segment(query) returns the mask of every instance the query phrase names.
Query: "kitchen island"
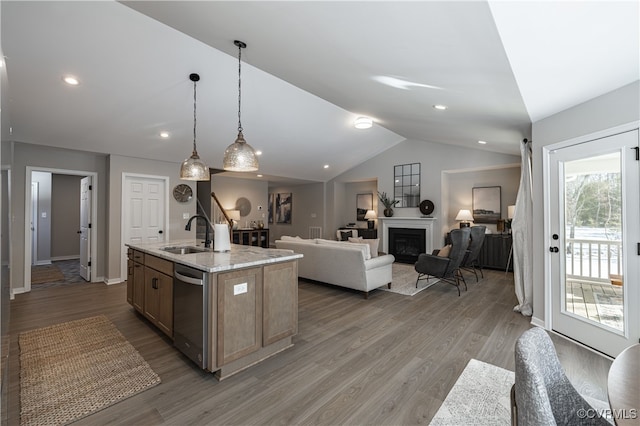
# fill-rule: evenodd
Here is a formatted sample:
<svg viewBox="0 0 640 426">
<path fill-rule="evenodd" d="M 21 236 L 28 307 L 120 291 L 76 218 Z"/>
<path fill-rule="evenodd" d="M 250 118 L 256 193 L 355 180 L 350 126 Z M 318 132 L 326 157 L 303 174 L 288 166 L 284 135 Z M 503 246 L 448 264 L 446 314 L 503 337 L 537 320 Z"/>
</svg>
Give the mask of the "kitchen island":
<svg viewBox="0 0 640 426">
<path fill-rule="evenodd" d="M 292 337 L 297 331 L 298 300 L 297 285 L 297 260 L 303 256 L 288 250 L 272 249 L 232 244 L 230 252 L 212 252 L 193 239 L 160 243 L 128 244 L 127 301 L 141 314 L 173 340 L 175 346 L 202 368 L 213 373 L 221 380 L 292 346 Z"/>
</svg>

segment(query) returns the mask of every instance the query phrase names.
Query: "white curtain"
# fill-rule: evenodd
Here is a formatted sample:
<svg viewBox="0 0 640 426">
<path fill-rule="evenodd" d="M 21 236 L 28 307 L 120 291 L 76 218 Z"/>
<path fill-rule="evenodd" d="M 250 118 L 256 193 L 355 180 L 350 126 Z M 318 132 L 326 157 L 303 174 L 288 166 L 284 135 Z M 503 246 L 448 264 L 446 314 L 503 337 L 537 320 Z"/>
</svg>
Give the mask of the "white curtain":
<svg viewBox="0 0 640 426">
<path fill-rule="evenodd" d="M 514 311 L 519 312 L 525 316 L 532 316 L 533 312 L 532 301 L 533 287 L 532 230 L 532 187 L 531 164 L 531 141 L 524 140 L 521 146 L 521 174 L 520 185 L 516 200 L 514 215 L 512 220 L 513 256 L 515 291 L 518 301 L 518 305 L 514 307 Z"/>
</svg>

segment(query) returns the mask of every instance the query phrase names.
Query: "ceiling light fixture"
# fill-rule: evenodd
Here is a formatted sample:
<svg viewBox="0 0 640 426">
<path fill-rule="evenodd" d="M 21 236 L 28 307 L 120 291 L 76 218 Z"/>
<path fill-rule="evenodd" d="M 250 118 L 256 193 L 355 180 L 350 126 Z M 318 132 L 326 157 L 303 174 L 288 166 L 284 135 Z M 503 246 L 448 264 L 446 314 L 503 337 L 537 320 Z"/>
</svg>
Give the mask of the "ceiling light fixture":
<svg viewBox="0 0 640 426">
<path fill-rule="evenodd" d="M 159 133 L 159 136 L 162 138 L 169 138 L 169 136 L 170 136 L 168 132 L 164 131 L 163 131 Z"/>
<path fill-rule="evenodd" d="M 192 82 L 193 80 L 194 98 L 193 96 L 194 102 L 193 141 L 193 149 L 191 157 L 184 160 L 180 169 L 180 179 L 196 181 L 210 181 L 210 172 L 208 167 L 200 158 L 197 152 L 196 145 L 196 84 L 200 78 L 198 74 L 192 73 L 189 77 Z"/>
<path fill-rule="evenodd" d="M 79 84 L 79 80 L 76 78 L 72 76 L 64 76 L 63 79 L 63 81 L 69 85 L 74 86 L 80 85 Z"/>
<path fill-rule="evenodd" d="M 371 128 L 373 124 L 373 120 L 371 118 L 362 116 L 355 119 L 354 124 L 355 128 L 360 129 L 366 129 Z"/>
<path fill-rule="evenodd" d="M 248 172 L 257 171 L 259 167 L 255 150 L 245 141 L 243 134 L 243 129 L 241 123 L 241 52 L 243 48 L 246 48 L 246 44 L 241 41 L 235 40 L 234 43 L 238 48 L 239 51 L 238 58 L 238 135 L 236 141 L 225 149 L 223 164 L 223 169 L 227 171 Z"/>
<path fill-rule="evenodd" d="M 483 140 L 479 140 L 478 143 L 479 144 L 486 145 L 487 143 L 487 142 Z"/>
<path fill-rule="evenodd" d="M 438 104 L 434 105 L 433 104 L 433 109 L 434 108 L 438 110 L 444 110 L 448 109 L 448 107 L 444 105 Z"/>
<path fill-rule="evenodd" d="M 327 164 L 326 163 L 323 167 L 324 169 L 328 169 L 330 166 Z"/>
</svg>

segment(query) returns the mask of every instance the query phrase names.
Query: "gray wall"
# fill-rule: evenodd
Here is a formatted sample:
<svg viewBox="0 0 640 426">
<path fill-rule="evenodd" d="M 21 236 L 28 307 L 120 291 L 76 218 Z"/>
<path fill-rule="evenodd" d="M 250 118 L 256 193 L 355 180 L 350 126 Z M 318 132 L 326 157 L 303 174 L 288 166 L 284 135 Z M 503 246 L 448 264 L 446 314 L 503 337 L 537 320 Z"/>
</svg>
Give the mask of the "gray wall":
<svg viewBox="0 0 640 426">
<path fill-rule="evenodd" d="M 534 231 L 533 246 L 533 276 L 534 282 L 533 305 L 533 321 L 543 325 L 545 321 L 545 256 L 543 220 L 549 209 L 545 202 L 545 195 L 543 191 L 543 147 L 573 138 L 590 134 L 628 123 L 635 123 L 636 129 L 640 114 L 640 81 L 636 82 L 534 123 L 532 131 L 533 165 L 532 173 L 533 177 L 533 227 Z"/>
<path fill-rule="evenodd" d="M 107 244 L 101 244 L 108 248 L 106 275 L 105 279 L 109 284 L 126 280 L 126 276 L 122 276 L 121 265 L 123 243 L 121 239 L 122 183 L 124 173 L 169 177 L 169 195 L 176 184 L 187 183 L 196 191 L 196 183 L 180 180 L 179 175 L 180 163 L 167 162 L 114 155 L 110 155 L 108 159 L 109 179 L 108 177 L 109 192 L 108 196 L 109 216 Z M 179 203 L 170 195 L 168 199 L 169 205 L 169 229 L 165 230 L 168 239 L 176 239 L 195 238 L 195 226 L 191 232 L 183 230 L 187 219 L 183 219 L 184 214 L 190 216 L 196 213 L 196 196 L 186 203 Z"/>
<path fill-rule="evenodd" d="M 322 227 L 324 237 L 327 238 L 325 222 L 324 197 L 324 183 L 310 183 L 312 184 L 271 186 L 269 188 L 269 193 L 292 193 L 292 224 L 267 223 L 270 230 L 270 242 L 272 243 L 283 235 L 294 236 L 299 236 L 303 238 L 309 238 L 309 226 L 318 226 Z"/>
<path fill-rule="evenodd" d="M 407 140 L 344 173 L 328 183 L 328 187 L 333 189 L 332 193 L 327 195 L 327 210 L 341 211 L 340 206 L 344 199 L 340 189 L 345 183 L 377 180 L 377 191 L 393 194 L 393 165 L 421 162 L 421 200 L 428 199 L 434 202 L 435 207 L 433 215 L 436 219 L 435 230 L 440 229 L 443 236 L 450 227 L 447 210 L 443 210 L 443 206 L 450 195 L 442 192 L 443 171 L 462 170 L 504 166 L 510 167 L 521 162 L 519 156 L 508 155 L 479 150 L 422 141 Z M 394 208 L 394 217 L 420 217 L 421 213 L 418 208 Z M 375 208 L 379 215 L 385 209 L 379 201 Z M 335 222 L 331 224 L 336 229 L 344 224 Z M 381 239 L 385 236 L 379 235 Z"/>
<path fill-rule="evenodd" d="M 38 190 L 35 217 L 35 228 L 37 244 L 37 250 L 34 257 L 36 257 L 31 259 L 32 264 L 36 265 L 51 264 L 51 233 L 52 177 L 51 173 L 33 171 L 31 182 L 36 183 Z"/>
<path fill-rule="evenodd" d="M 245 227 L 252 221 L 262 220 L 268 226 L 268 182 L 263 180 L 255 179 L 247 179 L 215 175 L 211 177 L 211 188 L 210 192 L 214 192 L 216 196 L 225 210 L 237 209 L 239 203 L 243 202 L 242 197 L 250 202 L 250 209 L 245 216 L 241 215 L 239 227 Z M 210 219 L 217 223 L 221 217 L 219 209 L 210 195 L 208 200 L 211 204 L 211 211 L 216 215 Z"/>
<path fill-rule="evenodd" d="M 98 246 L 94 258 L 97 263 L 97 276 L 93 280 L 101 280 L 105 275 L 105 258 L 107 246 L 106 231 L 108 217 L 107 204 L 107 157 L 104 155 L 14 142 L 13 148 L 11 187 L 11 272 L 11 281 L 12 289 L 21 288 L 24 282 L 25 218 L 25 175 L 27 166 L 57 169 L 86 171 L 97 173 L 98 179 L 98 208 L 97 215 L 98 221 L 97 230 Z"/>
<path fill-rule="evenodd" d="M 56 174 L 52 174 L 51 218 L 51 260 L 57 260 L 72 259 L 79 258 L 80 250 L 80 235 L 77 233 L 80 228 L 80 183 L 83 176 Z"/>
</svg>

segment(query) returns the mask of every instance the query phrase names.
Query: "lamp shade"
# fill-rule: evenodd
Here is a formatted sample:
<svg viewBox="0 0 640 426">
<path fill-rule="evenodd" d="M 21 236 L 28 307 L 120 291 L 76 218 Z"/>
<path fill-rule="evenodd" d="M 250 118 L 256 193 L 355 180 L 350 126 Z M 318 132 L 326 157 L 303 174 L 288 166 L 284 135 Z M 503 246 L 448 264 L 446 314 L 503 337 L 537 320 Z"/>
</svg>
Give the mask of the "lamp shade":
<svg viewBox="0 0 640 426">
<path fill-rule="evenodd" d="M 508 208 L 508 219 L 513 219 L 515 210 L 515 205 L 509 205 Z"/>
<path fill-rule="evenodd" d="M 227 213 L 230 219 L 237 221 L 241 220 L 240 219 L 240 210 L 227 210 Z"/>
<path fill-rule="evenodd" d="M 373 210 L 367 210 L 366 214 L 365 214 L 364 218 L 368 220 L 372 220 L 376 219 L 377 216 L 375 211 Z"/>
<path fill-rule="evenodd" d="M 455 220 L 462 221 L 472 221 L 474 220 L 470 210 L 464 209 L 460 209 L 455 219 Z"/>
</svg>

